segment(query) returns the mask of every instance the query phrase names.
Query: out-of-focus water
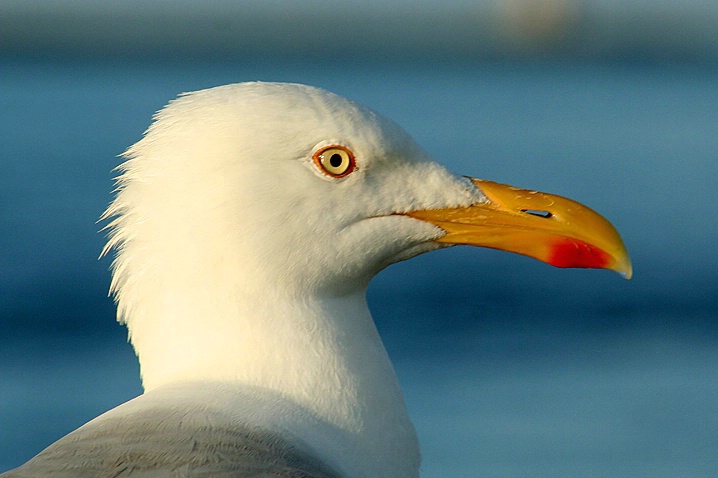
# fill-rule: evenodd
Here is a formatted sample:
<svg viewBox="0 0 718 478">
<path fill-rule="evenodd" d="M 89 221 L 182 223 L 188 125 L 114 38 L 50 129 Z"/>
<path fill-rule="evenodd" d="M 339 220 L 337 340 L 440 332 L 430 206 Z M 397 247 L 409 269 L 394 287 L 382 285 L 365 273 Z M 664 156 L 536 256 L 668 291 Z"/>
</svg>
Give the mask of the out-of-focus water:
<svg viewBox="0 0 718 478">
<path fill-rule="evenodd" d="M 529 476 L 614 476 L 687 477 L 712 476 L 718 468 L 718 256 L 715 241 L 718 236 L 718 69 L 700 67 L 558 63 L 548 64 L 419 65 L 409 68 L 335 62 L 323 65 L 254 63 L 160 64 L 35 63 L 3 61 L 0 66 L 0 322 L 0 471 L 21 464 L 48 444 L 98 414 L 140 393 L 136 362 L 107 295 L 109 259 L 96 260 L 104 240 L 95 221 L 110 199 L 112 168 L 118 164 L 117 155 L 140 137 L 154 111 L 180 92 L 244 80 L 293 81 L 317 85 L 362 102 L 399 122 L 438 160 L 456 172 L 561 194 L 582 201 L 606 215 L 620 229 L 634 260 L 635 277 L 630 283 L 604 271 L 559 270 L 522 257 L 472 247 L 443 250 L 392 266 L 377 277 L 369 290 L 370 304 L 398 372 L 423 445 L 424 477 Z"/>
</svg>

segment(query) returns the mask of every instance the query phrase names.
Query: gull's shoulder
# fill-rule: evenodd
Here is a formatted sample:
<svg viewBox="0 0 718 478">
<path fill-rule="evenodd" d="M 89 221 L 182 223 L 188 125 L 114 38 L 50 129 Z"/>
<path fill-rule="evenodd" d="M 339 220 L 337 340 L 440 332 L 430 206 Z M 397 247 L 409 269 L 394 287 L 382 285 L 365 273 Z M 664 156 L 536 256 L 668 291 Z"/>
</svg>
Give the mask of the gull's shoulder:
<svg viewBox="0 0 718 478">
<path fill-rule="evenodd" d="M 1 478 L 49 477 L 58 478 L 161 477 L 308 478 L 341 478 L 340 474 L 334 470 L 302 440 L 275 427 L 270 417 L 254 417 L 250 420 L 239 419 L 237 414 L 228 407 L 221 391 L 203 393 L 191 390 L 184 394 L 178 394 L 176 389 L 174 394 L 159 393 L 143 395 L 104 414 L 55 442 L 24 465 L 0 475 Z M 247 406 L 252 406 L 252 402 L 269 398 L 247 393 Z"/>
</svg>

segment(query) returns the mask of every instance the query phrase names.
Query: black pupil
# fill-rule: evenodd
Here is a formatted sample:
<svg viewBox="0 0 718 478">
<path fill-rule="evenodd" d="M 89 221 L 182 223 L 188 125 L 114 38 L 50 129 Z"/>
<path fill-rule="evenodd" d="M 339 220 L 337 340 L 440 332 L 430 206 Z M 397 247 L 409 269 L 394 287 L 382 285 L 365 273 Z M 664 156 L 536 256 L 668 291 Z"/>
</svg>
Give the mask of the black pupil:
<svg viewBox="0 0 718 478">
<path fill-rule="evenodd" d="M 343 159 L 341 155 L 337 153 L 333 153 L 335 154 L 332 154 L 329 160 L 330 165 L 333 167 L 338 168 L 343 163 Z"/>
</svg>

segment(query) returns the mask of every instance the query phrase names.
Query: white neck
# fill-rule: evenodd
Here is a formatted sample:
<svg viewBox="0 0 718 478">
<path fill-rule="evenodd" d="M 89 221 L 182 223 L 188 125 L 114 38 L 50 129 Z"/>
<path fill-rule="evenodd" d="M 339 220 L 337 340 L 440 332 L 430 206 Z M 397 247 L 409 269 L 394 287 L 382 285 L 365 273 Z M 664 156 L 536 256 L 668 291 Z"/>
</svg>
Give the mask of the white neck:
<svg viewBox="0 0 718 478">
<path fill-rule="evenodd" d="M 367 307 L 363 290 L 346 296 L 317 298 L 267 297 L 266 290 L 259 303 L 257 294 L 242 294 L 230 289 L 222 291 L 215 288 L 197 288 L 182 297 L 164 298 L 160 290 L 145 296 L 145 302 L 135 309 L 129 324 L 132 341 L 140 359 L 143 382 L 147 391 L 167 384 L 202 380 L 219 381 L 266 388 L 294 401 L 324 421 L 341 430 L 348 443 L 336 444 L 342 455 L 334 466 L 350 465 L 344 472 L 353 477 L 414 478 L 418 476 L 419 450 L 415 432 L 407 414 L 397 379 Z M 172 283 L 163 290 L 179 290 Z"/>
</svg>

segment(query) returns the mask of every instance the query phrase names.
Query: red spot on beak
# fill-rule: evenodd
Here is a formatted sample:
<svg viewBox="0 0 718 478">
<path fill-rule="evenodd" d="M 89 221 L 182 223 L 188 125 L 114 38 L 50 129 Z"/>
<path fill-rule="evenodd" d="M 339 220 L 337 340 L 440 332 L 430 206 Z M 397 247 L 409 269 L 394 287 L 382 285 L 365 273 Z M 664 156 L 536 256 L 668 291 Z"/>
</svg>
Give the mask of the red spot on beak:
<svg viewBox="0 0 718 478">
<path fill-rule="evenodd" d="M 580 240 L 565 238 L 554 243 L 550 252 L 548 263 L 559 268 L 605 268 L 610 263 L 611 259 L 606 252 Z"/>
</svg>

